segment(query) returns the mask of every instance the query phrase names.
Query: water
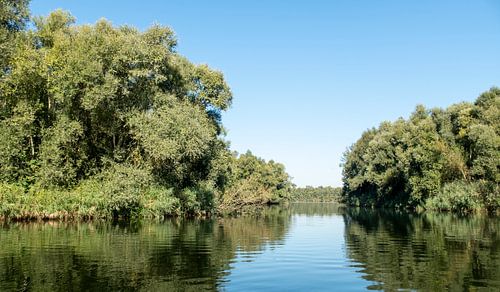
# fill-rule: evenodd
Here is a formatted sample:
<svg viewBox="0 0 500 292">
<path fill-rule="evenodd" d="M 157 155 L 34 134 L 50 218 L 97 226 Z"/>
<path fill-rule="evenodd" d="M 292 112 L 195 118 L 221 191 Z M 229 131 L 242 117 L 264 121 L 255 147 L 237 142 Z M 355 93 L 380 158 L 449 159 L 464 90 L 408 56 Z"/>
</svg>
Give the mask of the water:
<svg viewBox="0 0 500 292">
<path fill-rule="evenodd" d="M 129 291 L 190 291 L 211 290 L 234 291 L 340 291 L 385 290 L 459 291 L 468 290 L 500 291 L 500 218 L 481 216 L 462 217 L 448 214 L 409 215 L 402 213 L 350 209 L 331 204 L 293 204 L 288 207 L 275 207 L 267 209 L 257 216 L 204 220 L 188 220 L 174 219 L 163 222 L 115 223 L 17 223 L 5 224 L 0 227 L 0 291 Z"/>
</svg>

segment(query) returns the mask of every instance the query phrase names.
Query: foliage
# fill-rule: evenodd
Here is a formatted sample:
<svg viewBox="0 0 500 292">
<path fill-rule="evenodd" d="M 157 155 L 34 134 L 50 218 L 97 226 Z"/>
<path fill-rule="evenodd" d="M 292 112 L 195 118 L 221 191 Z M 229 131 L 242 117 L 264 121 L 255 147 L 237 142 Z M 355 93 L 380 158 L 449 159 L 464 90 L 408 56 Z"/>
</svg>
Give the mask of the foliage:
<svg viewBox="0 0 500 292">
<path fill-rule="evenodd" d="M 271 160 L 267 162 L 264 160 L 255 156 L 249 151 L 247 153 L 239 155 L 235 153 L 232 157 L 229 171 L 228 186 L 219 198 L 219 207 L 224 212 L 231 212 L 240 208 L 246 205 L 257 204 L 267 204 L 278 203 L 288 199 L 292 186 L 289 175 L 285 171 L 285 167 L 281 164 Z"/>
<path fill-rule="evenodd" d="M 298 202 L 340 202 L 341 198 L 342 188 L 338 187 L 329 187 L 331 186 L 323 187 L 324 186 L 317 187 L 307 186 L 304 188 L 294 188 L 291 193 L 291 201 Z"/>
<path fill-rule="evenodd" d="M 128 217 L 162 218 L 166 216 L 180 214 L 180 200 L 174 194 L 174 190 L 166 188 L 155 183 L 149 171 L 132 167 L 115 164 L 97 175 L 83 181 L 77 186 L 71 189 L 48 189 L 40 184 L 35 184 L 26 192 L 22 186 L 8 183 L 0 183 L 0 218 L 19 219 L 90 219 Z"/>
<path fill-rule="evenodd" d="M 429 198 L 426 202 L 426 208 L 428 209 L 461 211 L 476 210 L 481 208 L 480 196 L 477 185 L 473 183 L 469 183 L 461 181 L 456 181 L 445 184 L 439 193 L 435 197 Z"/>
<path fill-rule="evenodd" d="M 2 54 L 0 84 L 0 182 L 4 185 L 21 185 L 24 189 L 17 203 L 28 204 L 22 200 L 35 200 L 39 197 L 54 203 L 53 208 L 41 209 L 23 206 L 19 212 L 25 216 L 45 217 L 63 213 L 69 216 L 160 216 L 180 213 L 199 214 L 212 212 L 216 205 L 216 196 L 228 196 L 233 187 L 252 176 L 257 191 L 265 193 L 254 195 L 270 196 L 269 200 L 278 200 L 285 195 L 278 191 L 285 188 L 288 178 L 282 165 L 273 162 L 242 170 L 244 163 L 237 162 L 228 149 L 228 143 L 222 139 L 224 131 L 220 114 L 232 104 L 232 94 L 221 73 L 207 66 L 194 64 L 176 52 L 176 38 L 171 28 L 155 25 L 144 31 L 127 26 L 116 27 L 103 19 L 92 25 L 74 25 L 75 18 L 67 12 L 58 9 L 46 17 L 34 17 L 31 30 L 25 27 L 29 17 L 27 8 L 28 2 L 3 0 L 0 9 L 0 37 Z M 242 173 L 256 170 L 255 174 Z"/>
<path fill-rule="evenodd" d="M 436 209 L 467 211 L 483 208 L 493 209 L 498 208 L 500 173 L 500 88 L 494 88 L 484 93 L 473 103 L 462 103 L 453 105 L 446 109 L 439 108 L 428 110 L 419 105 L 408 120 L 400 119 L 394 122 L 384 122 L 377 128 L 366 131 L 359 140 L 345 152 L 343 162 L 344 200 L 352 204 L 363 205 L 407 207 L 411 208 L 424 207 Z"/>
<path fill-rule="evenodd" d="M 23 30 L 29 18 L 29 10 L 28 8 L 29 0 L 0 0 L 0 78 L 9 69 L 8 65 L 11 57 L 12 47 L 10 43 L 14 42 L 17 37 L 19 31 Z"/>
</svg>

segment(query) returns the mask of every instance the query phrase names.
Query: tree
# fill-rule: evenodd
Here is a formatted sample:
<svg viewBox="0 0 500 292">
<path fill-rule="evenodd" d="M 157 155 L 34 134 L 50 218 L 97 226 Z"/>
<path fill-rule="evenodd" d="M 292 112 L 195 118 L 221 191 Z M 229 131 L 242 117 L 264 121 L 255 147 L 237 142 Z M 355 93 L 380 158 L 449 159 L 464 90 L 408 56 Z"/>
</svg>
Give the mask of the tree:
<svg viewBox="0 0 500 292">
<path fill-rule="evenodd" d="M 498 116 L 500 105 L 500 91 L 496 87 L 477 98 L 475 103 L 461 103 L 453 105 L 446 109 L 436 109 L 428 110 L 419 105 L 408 120 L 399 119 L 395 122 L 384 122 L 376 129 L 366 131 L 362 136 L 344 155 L 343 167 L 344 199 L 350 203 L 366 205 L 386 205 L 415 208 L 420 207 L 435 208 L 431 202 L 442 202 L 438 205 L 454 209 L 454 203 L 459 201 L 449 196 L 451 189 L 455 189 L 461 184 L 463 189 L 470 190 L 471 202 L 475 202 L 476 193 L 481 195 L 481 207 L 497 208 L 500 195 L 498 191 L 500 163 L 500 142 Z M 471 203 L 469 209 L 475 209 L 477 204 Z M 441 201 L 444 197 L 447 203 Z"/>
<path fill-rule="evenodd" d="M 27 1 L 2 1 L 0 20 L 1 48 L 6 50 L 0 84 L 0 184 L 22 184 L 26 191 L 36 193 L 30 200 L 60 196 L 60 204 L 68 206 L 67 202 L 78 198 L 81 208 L 73 211 L 79 214 L 83 208 L 92 214 L 96 203 L 104 217 L 110 214 L 128 215 L 140 213 L 142 207 L 150 209 L 151 213 L 176 212 L 178 203 L 184 212 L 197 213 L 212 211 L 215 205 L 215 197 L 231 196 L 226 192 L 235 190 L 232 186 L 248 181 L 258 191 L 255 195 L 268 198 L 257 202 L 263 203 L 284 198 L 290 180 L 281 163 L 266 162 L 251 155 L 238 159 L 231 156 L 227 142 L 223 140 L 224 130 L 220 114 L 231 106 L 232 94 L 222 73 L 207 66 L 194 64 L 176 52 L 176 36 L 169 27 L 155 25 L 144 31 L 127 26 L 116 27 L 104 19 L 93 25 L 74 25 L 75 18 L 67 11 L 57 10 L 46 17 L 34 17 L 33 29 L 27 30 L 25 24 L 28 18 Z M 60 213 L 71 213 L 61 207 Z M 250 163 L 246 170 L 245 160 Z"/>
<path fill-rule="evenodd" d="M 12 44 L 16 37 L 18 32 L 23 30 L 29 18 L 29 12 L 28 8 L 29 0 L 0 0 L 0 72 L 0 77 L 9 70 L 8 64 L 13 47 Z"/>
</svg>

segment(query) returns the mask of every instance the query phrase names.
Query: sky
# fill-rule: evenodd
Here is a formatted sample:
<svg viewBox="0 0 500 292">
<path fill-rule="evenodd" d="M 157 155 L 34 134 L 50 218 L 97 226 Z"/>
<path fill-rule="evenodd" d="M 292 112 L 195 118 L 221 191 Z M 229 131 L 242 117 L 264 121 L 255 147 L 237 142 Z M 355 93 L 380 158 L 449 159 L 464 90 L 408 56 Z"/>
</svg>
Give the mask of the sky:
<svg viewBox="0 0 500 292">
<path fill-rule="evenodd" d="M 33 15 L 46 15 L 58 7 L 70 11 L 77 19 L 78 24 L 94 23 L 101 18 L 106 18 L 116 25 L 131 25 L 143 30 L 156 23 L 172 27 L 178 38 L 178 52 L 196 63 L 203 63 L 223 72 L 234 96 L 233 105 L 222 117 L 232 149 L 242 153 L 249 149 L 258 156 L 283 163 L 297 186 L 341 186 L 341 154 L 359 138 L 364 130 L 378 126 L 380 122 L 409 116 L 418 103 L 430 107 L 445 107 L 461 101 L 473 101 L 480 93 L 500 84 L 500 1 L 494 0 L 412 1 L 330 0 L 240 0 L 209 1 L 179 0 L 162 1 L 112 0 L 32 0 L 31 11 Z"/>
</svg>

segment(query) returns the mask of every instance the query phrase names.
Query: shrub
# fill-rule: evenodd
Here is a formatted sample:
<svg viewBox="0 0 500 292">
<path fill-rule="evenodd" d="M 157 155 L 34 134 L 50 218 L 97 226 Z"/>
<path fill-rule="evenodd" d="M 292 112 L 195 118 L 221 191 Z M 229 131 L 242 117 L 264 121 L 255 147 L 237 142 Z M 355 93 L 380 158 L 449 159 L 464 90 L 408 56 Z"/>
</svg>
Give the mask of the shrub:
<svg viewBox="0 0 500 292">
<path fill-rule="evenodd" d="M 178 198 L 174 197 L 174 193 L 173 189 L 168 189 L 164 187 L 153 186 L 147 189 L 149 190 L 145 194 L 141 199 L 142 203 L 142 208 L 141 217 L 150 218 L 163 218 L 170 215 L 176 215 L 180 213 L 180 202 Z"/>
<path fill-rule="evenodd" d="M 5 217 L 5 218 L 14 216 L 15 217 L 20 215 L 22 206 L 20 203 L 25 196 L 24 190 L 21 186 L 14 184 L 4 183 L 0 183 L 0 217 Z"/>
<path fill-rule="evenodd" d="M 482 196 L 485 207 L 490 210 L 500 210 L 500 185 L 497 183 L 495 183 L 487 181 L 480 181 L 477 183 L 479 191 Z"/>
<path fill-rule="evenodd" d="M 482 205 L 481 198 L 477 184 L 460 181 L 456 181 L 444 185 L 440 192 L 435 196 L 427 200 L 426 205 L 426 209 L 439 210 L 447 210 L 463 212 L 468 212 L 481 209 Z"/>
</svg>

